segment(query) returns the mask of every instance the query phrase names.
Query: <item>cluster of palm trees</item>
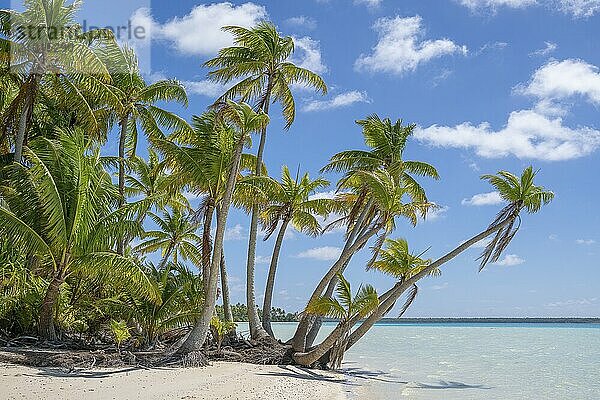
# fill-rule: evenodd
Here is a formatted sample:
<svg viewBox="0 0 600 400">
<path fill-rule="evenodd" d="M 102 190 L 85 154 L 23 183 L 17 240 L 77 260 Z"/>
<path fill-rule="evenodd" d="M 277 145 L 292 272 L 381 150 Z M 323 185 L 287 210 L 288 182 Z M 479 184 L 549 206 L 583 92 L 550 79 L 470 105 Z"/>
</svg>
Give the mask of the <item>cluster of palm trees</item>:
<svg viewBox="0 0 600 400">
<path fill-rule="evenodd" d="M 177 350 L 180 355 L 198 350 L 225 325 L 214 319 L 217 297 L 222 296 L 224 323 L 232 323 L 224 240 L 230 208 L 237 207 L 251 215 L 246 271 L 246 299 L 251 338 L 258 340 L 274 337 L 271 322 L 274 288 L 285 233 L 291 228 L 314 237 L 339 226 L 345 230 L 343 250 L 318 283 L 299 318 L 297 330 L 290 342 L 296 363 L 339 366 L 345 352 L 406 295 L 401 314 L 412 304 L 420 278 L 440 273 L 441 266 L 478 241 L 492 237 L 481 258 L 481 267 L 498 259 L 519 228 L 521 211 L 536 212 L 554 196 L 534 183 L 535 171 L 528 167 L 520 177 L 507 172 L 484 176 L 508 203 L 487 229 L 435 261 L 411 253 L 405 239 L 391 239 L 401 217 L 414 225 L 437 205 L 429 201 L 418 178 L 440 178 L 431 164 L 405 159 L 405 151 L 415 126 L 373 115 L 356 122 L 362 130 L 366 149 L 344 151 L 334 155 L 320 173 L 341 172 L 333 199 L 315 195 L 329 186 L 329 181 L 283 167 L 280 180 L 269 176 L 263 158 L 273 104 L 279 106 L 288 129 L 297 117 L 292 87 L 300 84 L 325 95 L 328 89 L 320 76 L 289 61 L 294 51 L 294 39 L 281 35 L 272 23 L 262 22 L 252 28 L 225 27 L 235 41 L 206 63 L 210 79 L 230 87 L 206 112 L 188 121 L 156 104 L 162 102 L 189 104 L 184 86 L 172 79 L 148 84 L 139 71 L 134 51 L 117 43 L 109 31 L 83 32 L 74 20 L 80 1 L 69 4 L 64 0 L 26 1 L 26 11 L 0 10 L 0 155 L 0 293 L 0 326 L 17 331 L 35 330 L 46 339 L 57 340 L 63 332 L 95 332 L 115 320 L 125 321 L 144 344 L 154 345 L 171 332 L 191 328 Z M 366 284 L 354 294 L 344 272 L 356 253 L 369 246 L 374 254 L 365 267 L 393 277 L 394 285 L 382 295 Z M 275 237 L 260 320 L 256 302 L 254 270 L 259 224 L 265 232 L 265 240 Z M 34 39 L 15 34 L 20 26 L 59 27 L 72 33 L 63 39 L 43 35 Z M 118 156 L 103 156 L 100 150 L 113 129 L 119 132 Z M 320 343 L 314 344 L 324 316 L 336 318 L 340 324 Z M 136 154 L 140 133 L 146 137 L 148 158 Z M 247 153 L 255 134 L 259 137 L 256 155 Z M 162 256 L 155 266 L 146 255 L 159 252 Z M 202 199 L 194 209 L 187 199 L 191 195 Z M 28 318 L 17 317 L 17 310 L 28 310 Z"/>
</svg>

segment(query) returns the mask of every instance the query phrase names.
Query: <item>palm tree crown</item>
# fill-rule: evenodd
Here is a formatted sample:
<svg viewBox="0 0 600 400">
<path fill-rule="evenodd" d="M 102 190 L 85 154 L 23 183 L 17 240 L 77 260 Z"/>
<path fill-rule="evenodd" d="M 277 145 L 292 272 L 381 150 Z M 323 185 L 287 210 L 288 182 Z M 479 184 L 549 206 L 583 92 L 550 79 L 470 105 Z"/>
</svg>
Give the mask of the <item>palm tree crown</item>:
<svg viewBox="0 0 600 400">
<path fill-rule="evenodd" d="M 275 26 L 269 22 L 262 22 L 252 28 L 245 28 L 237 26 L 227 26 L 222 29 L 234 35 L 234 46 L 221 49 L 216 57 L 208 61 L 203 65 L 213 69 L 209 74 L 209 78 L 217 82 L 228 83 L 238 79 L 242 79 L 225 93 L 222 98 L 239 98 L 243 101 L 257 100 L 259 108 L 267 112 L 269 103 L 273 101 L 282 103 L 283 113 L 287 127 L 291 126 L 295 118 L 295 102 L 290 87 L 295 84 L 311 87 L 322 93 L 327 93 L 327 87 L 320 76 L 309 70 L 295 65 L 289 60 L 294 51 L 294 43 L 291 37 L 282 37 Z"/>
<path fill-rule="evenodd" d="M 503 224 L 479 258 L 481 271 L 489 263 L 498 261 L 502 253 L 517 233 L 520 227 L 520 212 L 524 209 L 530 214 L 538 212 L 542 206 L 550 203 L 554 197 L 554 193 L 534 183 L 536 173 L 531 165 L 522 172 L 520 177 L 506 171 L 500 171 L 495 175 L 483 175 L 482 179 L 487 180 L 509 204 L 501 210 L 489 228 L 496 227 Z"/>
</svg>

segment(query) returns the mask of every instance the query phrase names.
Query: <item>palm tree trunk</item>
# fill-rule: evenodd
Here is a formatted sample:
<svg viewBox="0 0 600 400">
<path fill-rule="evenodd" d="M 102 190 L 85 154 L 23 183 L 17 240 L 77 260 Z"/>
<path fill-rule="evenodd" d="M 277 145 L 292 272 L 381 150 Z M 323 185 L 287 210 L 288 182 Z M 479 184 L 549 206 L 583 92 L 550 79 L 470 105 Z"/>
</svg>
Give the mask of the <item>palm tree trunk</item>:
<svg viewBox="0 0 600 400">
<path fill-rule="evenodd" d="M 323 317 L 318 316 L 314 321 L 307 335 L 306 340 L 305 347 L 308 348 L 312 347 L 314 343 L 322 325 L 323 321 Z M 331 297 L 339 280 L 337 274 L 329 283 L 324 295 L 324 297 Z M 350 260 L 341 268 L 339 273 L 343 274 Z"/>
<path fill-rule="evenodd" d="M 60 273 L 53 278 L 48 287 L 41 307 L 39 319 L 39 333 L 42 338 L 51 341 L 57 340 L 57 337 L 54 324 L 54 318 L 56 303 L 58 299 L 60 291 L 60 287 L 64 280 Z"/>
<path fill-rule="evenodd" d="M 225 230 L 230 206 L 236 181 L 238 175 L 240 162 L 246 135 L 242 134 L 240 139 L 236 145 L 228 178 L 223 199 L 221 203 L 221 210 L 217 216 L 217 225 L 207 288 L 205 288 L 205 300 L 200 317 L 192 330 L 182 345 L 176 352 L 180 354 L 186 354 L 192 351 L 196 351 L 201 349 L 206 339 L 210 326 L 211 319 L 214 314 L 217 294 L 217 287 Z"/>
<path fill-rule="evenodd" d="M 333 292 L 337 283 L 337 273 L 342 272 L 348 264 L 354 252 L 347 257 L 347 254 L 358 235 L 366 229 L 363 225 L 373 205 L 373 200 L 371 199 L 365 205 L 347 237 L 342 253 L 334 266 L 343 259 L 345 260 L 342 266 L 338 269 L 336 273 L 324 276 L 311 297 L 311 302 L 321 295 L 325 285 L 327 285 L 326 294 L 330 296 Z M 301 319 L 299 323 L 293 339 L 293 346 L 296 351 L 303 351 L 312 345 L 322 325 L 322 317 L 317 317 L 305 315 Z"/>
<path fill-rule="evenodd" d="M 13 161 L 17 163 L 21 163 L 22 159 L 23 148 L 25 139 L 29 108 L 27 102 L 23 108 L 19 121 L 18 130 L 17 135 L 15 139 L 15 149 Z"/>
<path fill-rule="evenodd" d="M 15 152 L 13 158 L 14 162 L 21 163 L 22 161 L 23 148 L 26 142 L 27 132 L 27 128 L 31 120 L 38 83 L 37 78 L 35 73 L 32 73 L 27 79 L 25 86 L 26 95 L 25 95 L 23 107 L 19 121 L 17 134 L 15 138 Z"/>
<path fill-rule="evenodd" d="M 343 251 L 339 258 L 321 280 L 313 292 L 308 302 L 309 304 L 315 301 L 320 297 L 327 286 L 339 272 L 350 260 L 354 253 L 366 244 L 369 239 L 379 231 L 379 226 L 373 226 L 355 240 L 353 244 L 348 247 L 349 239 L 345 246 L 346 251 Z M 293 347 L 295 352 L 303 352 L 306 347 L 306 338 L 309 330 L 315 319 L 315 316 L 305 315 L 300 321 L 293 338 Z"/>
<path fill-rule="evenodd" d="M 247 268 L 246 295 L 248 319 L 251 338 L 256 339 L 260 339 L 268 336 L 268 333 L 262 328 L 257 310 L 255 294 L 255 267 L 256 249 L 258 228 L 259 210 L 254 206 L 252 210 L 249 238 L 247 261 Z M 267 133 L 267 126 L 262 130 L 257 154 L 255 175 L 260 177 L 263 161 L 263 156 Z M 269 111 L 271 91 L 271 79 L 269 79 L 268 86 L 260 108 L 264 113 L 268 115 Z"/>
<path fill-rule="evenodd" d="M 324 340 L 321 344 L 314 349 L 309 352 L 303 353 L 305 352 L 295 353 L 293 355 L 293 360 L 297 363 L 304 366 L 311 366 L 323 356 L 328 351 L 332 348 L 335 344 L 343 335 L 345 330 L 347 329 L 348 323 L 340 322 L 336 327 Z"/>
<path fill-rule="evenodd" d="M 262 311 L 262 318 L 263 316 L 262 326 L 270 336 L 274 338 L 274 334 L 271 325 L 271 315 L 272 301 L 278 260 L 284 237 L 289 223 L 289 219 L 287 219 L 282 222 L 275 244 L 270 264 L 266 286 Z"/>
<path fill-rule="evenodd" d="M 220 273 L 223 301 L 223 306 L 224 320 L 227 322 L 234 322 L 232 313 L 230 297 L 230 292 L 228 282 L 228 277 L 226 265 L 226 260 L 225 256 L 224 249 L 221 249 Z M 220 213 L 220 208 L 217 208 L 217 217 Z"/>
<path fill-rule="evenodd" d="M 170 243 L 165 253 L 162 258 L 158 267 L 159 272 L 160 271 L 164 270 L 163 269 L 166 265 L 168 261 L 168 260 L 172 254 L 174 247 L 173 243 Z"/>
<path fill-rule="evenodd" d="M 215 207 L 213 199 L 208 199 L 209 202 L 206 207 L 204 219 L 202 239 L 202 274 L 203 284 L 205 288 L 208 283 L 208 277 L 210 274 L 210 267 L 212 248 L 211 241 L 212 243 L 211 233 L 211 229 L 213 216 Z"/>
<path fill-rule="evenodd" d="M 119 195 L 118 206 L 121 207 L 125 204 L 125 149 L 127 129 L 129 115 L 126 115 L 120 122 L 120 128 L 121 126 L 119 141 L 119 162 L 118 185 Z M 120 238 L 119 242 L 117 246 L 117 253 L 123 256 L 125 245 L 125 238 Z"/>
</svg>

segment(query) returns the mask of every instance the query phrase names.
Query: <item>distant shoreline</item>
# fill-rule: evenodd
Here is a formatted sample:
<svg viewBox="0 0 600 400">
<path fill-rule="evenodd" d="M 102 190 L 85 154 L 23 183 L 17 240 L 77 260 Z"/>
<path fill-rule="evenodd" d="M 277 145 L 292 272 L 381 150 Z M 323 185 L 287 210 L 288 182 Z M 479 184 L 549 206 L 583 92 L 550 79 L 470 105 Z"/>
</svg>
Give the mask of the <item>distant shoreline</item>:
<svg viewBox="0 0 600 400">
<path fill-rule="evenodd" d="M 558 324 L 562 323 L 569 324 L 600 324 L 600 318 L 399 318 L 384 318 L 377 323 L 378 325 L 391 324 L 416 324 L 439 323 L 479 323 L 483 324 L 494 323 L 511 323 L 534 324 L 541 324 L 545 323 L 552 324 Z M 335 320 L 331 319 L 327 319 L 326 322 L 338 322 Z"/>
</svg>

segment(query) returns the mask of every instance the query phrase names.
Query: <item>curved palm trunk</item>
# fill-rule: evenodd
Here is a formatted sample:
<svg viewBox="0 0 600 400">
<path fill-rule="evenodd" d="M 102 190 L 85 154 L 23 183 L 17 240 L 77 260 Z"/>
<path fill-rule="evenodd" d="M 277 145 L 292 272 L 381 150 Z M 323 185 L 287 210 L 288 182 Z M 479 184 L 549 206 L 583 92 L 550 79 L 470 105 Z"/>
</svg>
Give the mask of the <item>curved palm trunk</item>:
<svg viewBox="0 0 600 400">
<path fill-rule="evenodd" d="M 261 325 L 257 310 L 255 294 L 255 266 L 256 250 L 258 227 L 259 211 L 255 206 L 252 211 L 249 238 L 247 261 L 247 270 L 246 295 L 248 319 L 251 338 L 258 339 L 268 336 L 268 334 Z M 267 126 L 262 130 L 257 154 L 255 175 L 260 177 L 267 132 Z M 269 79 L 268 85 L 265 96 L 259 108 L 268 116 L 270 101 L 272 81 Z"/>
<path fill-rule="evenodd" d="M 204 287 L 207 286 L 210 267 L 212 248 L 211 241 L 212 243 L 211 233 L 211 229 L 214 211 L 215 207 L 211 198 L 206 207 L 204 219 L 202 239 L 202 278 Z"/>
<path fill-rule="evenodd" d="M 312 347 L 320 330 L 322 326 L 323 321 L 323 317 L 318 316 L 314 321 L 307 335 L 306 340 L 305 347 L 308 348 Z M 337 274 L 329 283 L 325 292 L 324 297 L 331 297 L 339 280 Z M 339 273 L 343 274 L 349 262 L 349 259 L 341 269 Z"/>
<path fill-rule="evenodd" d="M 349 240 L 345 246 L 346 251 L 343 251 L 339 258 L 324 276 L 318 284 L 310 298 L 308 304 L 317 300 L 322 294 L 326 288 L 339 272 L 350 260 L 353 255 L 362 247 L 366 244 L 369 239 L 379 231 L 379 226 L 375 226 L 370 228 L 363 234 L 357 238 L 352 245 L 348 246 Z M 292 345 L 295 352 L 303 352 L 306 347 L 306 340 L 308 332 L 316 318 L 306 314 L 300 321 L 294 335 Z"/>
<path fill-rule="evenodd" d="M 216 302 L 218 281 L 223 245 L 224 237 L 228 214 L 239 169 L 240 161 L 243 149 L 245 135 L 243 134 L 236 146 L 223 199 L 221 205 L 221 210 L 217 216 L 217 225 L 208 283 L 205 289 L 205 300 L 200 317 L 192 330 L 182 345 L 176 352 L 180 354 L 186 354 L 192 351 L 200 350 L 205 342 L 207 334 L 210 328 L 210 321 L 213 316 Z"/>
<path fill-rule="evenodd" d="M 174 245 L 173 243 L 170 243 L 165 253 L 162 258 L 158 267 L 158 270 L 161 271 L 163 270 L 172 254 L 175 246 Z"/>
<path fill-rule="evenodd" d="M 119 141 L 119 168 L 118 179 L 119 201 L 118 205 L 121 207 L 125 204 L 125 153 L 126 133 L 129 116 L 127 115 L 119 123 L 121 127 Z M 123 256 L 125 245 L 125 238 L 120 238 L 117 248 L 117 253 Z"/>
<path fill-rule="evenodd" d="M 465 242 L 432 263 L 429 266 L 405 281 L 396 283 L 393 288 L 381 296 L 382 301 L 374 312 L 352 333 L 348 339 L 347 350 L 360 339 L 361 337 L 393 307 L 395 303 L 402 294 L 420 279 L 428 275 L 433 271 L 454 258 L 476 243 L 500 230 L 510 222 L 510 217 L 501 223 L 484 231 Z M 295 353 L 292 358 L 300 364 L 309 366 L 317 361 L 330 350 L 335 342 L 332 337 L 339 339 L 343 333 L 338 325 L 334 330 L 325 340 L 309 352 L 303 353 Z M 351 326 L 359 320 L 350 321 Z"/>
<path fill-rule="evenodd" d="M 53 278 L 48 287 L 40 310 L 39 321 L 39 333 L 42 338 L 51 341 L 57 340 L 56 330 L 54 324 L 54 316 L 56 308 L 56 304 L 60 293 L 60 287 L 64 280 L 59 273 L 58 275 Z"/>
<path fill-rule="evenodd" d="M 283 221 L 276 239 L 272 256 L 270 263 L 263 304 L 262 313 L 263 318 L 262 325 L 266 332 L 272 337 L 274 336 L 271 325 L 271 317 L 272 301 L 278 260 L 280 253 L 284 237 L 289 223 L 289 218 Z"/>
</svg>

